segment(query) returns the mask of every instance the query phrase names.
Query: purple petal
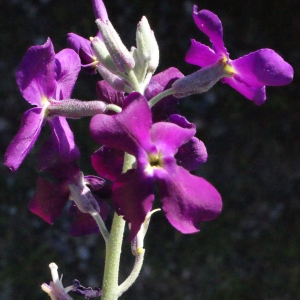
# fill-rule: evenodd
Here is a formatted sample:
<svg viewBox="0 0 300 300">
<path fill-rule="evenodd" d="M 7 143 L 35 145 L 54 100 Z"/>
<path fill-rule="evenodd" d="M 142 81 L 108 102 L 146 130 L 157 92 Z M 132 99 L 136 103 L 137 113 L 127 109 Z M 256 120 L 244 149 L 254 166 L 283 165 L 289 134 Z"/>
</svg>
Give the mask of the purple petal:
<svg viewBox="0 0 300 300">
<path fill-rule="evenodd" d="M 69 197 L 69 189 L 66 181 L 55 181 L 51 182 L 40 177 L 37 180 L 36 190 L 35 194 L 33 198 L 29 203 L 29 210 L 43 219 L 51 225 L 59 216 L 67 201 Z"/>
<path fill-rule="evenodd" d="M 20 127 L 19 131 L 10 144 L 4 156 L 4 164 L 12 171 L 16 171 L 26 156 L 33 146 L 38 137 L 40 133 L 44 118 L 44 111 L 40 108 L 32 108 L 24 113 L 22 118 Z"/>
<path fill-rule="evenodd" d="M 87 73 L 92 74 L 96 74 L 96 69 L 95 65 L 92 65 L 88 67 L 85 65 L 89 65 L 94 63 L 97 59 L 94 54 L 93 49 L 92 49 L 90 40 L 84 38 L 78 35 L 73 33 L 69 33 L 68 36 L 67 40 L 68 46 L 72 49 L 79 55 L 81 62 L 82 66 L 85 67 L 84 69 Z"/>
<path fill-rule="evenodd" d="M 124 161 L 124 152 L 120 150 L 103 146 L 92 155 L 91 160 L 93 168 L 94 168 L 99 175 L 112 181 L 114 181 L 122 172 L 123 165 Z"/>
<path fill-rule="evenodd" d="M 183 128 L 192 129 L 196 129 L 195 124 L 189 122 L 186 118 L 182 116 L 177 114 L 174 114 L 169 117 L 169 122 L 173 123 Z"/>
<path fill-rule="evenodd" d="M 87 185 L 91 186 L 91 189 L 92 191 L 96 191 L 104 187 L 105 185 L 105 181 L 104 179 L 97 176 L 89 175 L 85 176 L 84 177 L 84 181 L 85 181 Z"/>
<path fill-rule="evenodd" d="M 192 175 L 187 171 L 184 168 L 176 166 L 173 163 L 165 167 L 168 172 L 168 174 L 160 172 L 160 179 L 158 180 L 161 199 L 163 204 L 162 208 L 164 211 L 168 220 L 176 229 L 185 234 L 192 233 L 199 231 L 198 227 L 201 222 L 211 220 L 217 217 L 221 211 L 222 207 L 222 202 L 221 197 L 217 190 L 212 185 L 202 178 Z"/>
<path fill-rule="evenodd" d="M 197 169 L 200 165 L 206 162 L 207 158 L 207 151 L 205 146 L 204 143 L 195 137 L 192 138 L 192 139 L 185 144 L 181 146 L 175 156 L 178 165 L 179 165 L 190 171 Z"/>
<path fill-rule="evenodd" d="M 145 177 L 144 173 L 140 173 L 134 169 L 130 169 L 127 173 L 123 174 L 114 182 L 113 187 L 113 198 L 114 202 L 115 210 L 118 215 L 123 215 L 125 220 L 131 224 L 130 233 L 128 239 L 131 240 L 135 237 L 140 228 L 141 224 L 143 223 L 148 212 L 151 210 L 154 199 L 153 190 L 154 182 L 152 177 Z"/>
<path fill-rule="evenodd" d="M 224 78 L 220 81 L 223 83 L 226 83 L 236 90 L 248 99 L 253 101 L 256 105 L 260 105 L 264 103 L 266 99 L 265 86 L 256 87 L 250 86 L 241 79 L 238 78 L 240 77 L 235 75 L 231 78 Z"/>
<path fill-rule="evenodd" d="M 272 86 L 280 86 L 288 84 L 292 81 L 294 73 L 292 66 L 283 60 L 283 58 L 271 49 L 262 49 L 244 56 L 233 61 L 232 60 L 232 65 L 237 73 L 241 79 L 250 86 L 258 87 L 263 85 Z"/>
<path fill-rule="evenodd" d="M 122 92 L 118 92 L 109 85 L 106 81 L 102 80 L 103 81 L 98 81 L 96 86 L 96 90 L 98 97 L 98 99 L 105 102 L 110 104 L 114 104 L 119 106 L 122 107 L 124 100 L 124 93 Z"/>
<path fill-rule="evenodd" d="M 165 70 L 152 77 L 152 78 L 145 92 L 145 97 L 149 100 L 158 94 L 167 89 L 171 87 L 175 80 L 176 80 L 185 76 L 177 69 L 173 67 Z M 152 114 L 153 122 L 166 121 L 171 114 L 175 113 L 177 105 L 179 101 L 178 99 L 171 95 L 166 97 L 153 106 L 152 110 Z"/>
<path fill-rule="evenodd" d="M 28 49 L 17 71 L 16 75 L 17 83 L 21 92 L 23 96 L 30 104 L 35 105 L 42 107 L 43 105 L 44 98 L 48 98 L 52 96 L 55 88 L 55 55 L 53 46 L 49 37 L 44 45 L 33 46 Z"/>
<path fill-rule="evenodd" d="M 94 13 L 96 19 L 100 19 L 99 18 L 103 21 L 107 21 L 108 20 L 108 16 L 106 8 L 102 0 L 94 0 L 92 1 Z"/>
<path fill-rule="evenodd" d="M 55 55 L 56 71 L 56 80 L 57 82 L 54 99 L 58 100 L 65 99 L 70 97 L 76 81 L 78 77 L 79 72 L 81 68 L 80 59 L 78 55 L 74 50 L 70 49 L 64 49 Z"/>
<path fill-rule="evenodd" d="M 210 11 L 206 10 L 197 11 L 198 7 L 196 5 L 194 6 L 193 17 L 195 22 L 199 29 L 210 38 L 210 40 L 216 53 L 220 54 L 227 55 L 227 51 L 224 46 L 223 37 L 223 29 L 222 24 L 220 20 L 217 15 L 216 15 Z"/>
<path fill-rule="evenodd" d="M 119 114 L 110 116 L 106 115 L 97 115 L 92 118 L 90 125 L 90 131 L 93 138 L 97 143 L 105 145 L 109 147 L 116 148 L 136 156 L 142 148 L 148 152 L 152 151 L 152 145 L 150 139 L 151 115 L 151 111 L 145 98 L 141 95 L 137 93 L 132 93 L 125 98 L 125 103 L 129 103 Z"/>
<path fill-rule="evenodd" d="M 164 157 L 165 156 L 174 156 L 180 146 L 188 142 L 194 135 L 196 131 L 194 127 L 189 129 L 180 127 L 175 124 L 171 123 L 164 122 L 154 123 L 151 129 L 151 137 L 152 141 L 157 147 L 158 151 L 162 153 Z"/>
<path fill-rule="evenodd" d="M 63 117 L 55 117 L 49 121 L 52 130 L 51 139 L 57 150 L 56 151 L 60 156 L 62 161 L 68 163 L 75 160 L 79 158 L 80 154 L 78 149 L 74 141 L 74 136 L 68 124 L 66 119 Z"/>
<path fill-rule="evenodd" d="M 191 45 L 187 53 L 186 52 L 185 60 L 186 62 L 192 64 L 202 67 L 204 67 L 215 64 L 218 60 L 219 60 L 224 56 L 221 54 L 216 54 L 212 49 L 205 45 L 201 43 L 196 41 L 194 40 L 195 39 L 191 40 Z"/>
</svg>

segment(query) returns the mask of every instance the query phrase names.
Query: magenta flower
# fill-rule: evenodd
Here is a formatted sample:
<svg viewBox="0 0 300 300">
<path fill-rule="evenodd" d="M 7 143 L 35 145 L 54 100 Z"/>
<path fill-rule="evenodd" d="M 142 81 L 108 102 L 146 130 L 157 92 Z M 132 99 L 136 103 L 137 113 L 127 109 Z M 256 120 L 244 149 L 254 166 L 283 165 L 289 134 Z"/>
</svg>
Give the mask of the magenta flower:
<svg viewBox="0 0 300 300">
<path fill-rule="evenodd" d="M 293 68 L 279 55 L 272 49 L 261 49 L 239 58 L 235 60 L 231 60 L 223 42 L 223 30 L 221 21 L 215 14 L 207 10 L 197 11 L 198 7 L 194 5 L 193 17 L 195 22 L 199 29 L 209 37 L 212 44 L 212 49 L 205 45 L 194 40 L 191 41 L 191 46 L 187 53 L 185 58 L 187 62 L 201 67 L 205 67 L 214 64 L 220 60 L 226 62 L 225 70 L 232 76 L 221 79 L 221 81 L 228 84 L 254 103 L 258 105 L 262 104 L 266 98 L 265 86 L 280 86 L 289 84 L 293 78 Z"/>
<path fill-rule="evenodd" d="M 10 144 L 4 156 L 4 163 L 10 170 L 15 171 L 20 165 L 34 144 L 40 134 L 41 128 L 46 121 L 48 121 L 52 131 L 51 138 L 56 145 L 58 151 L 64 162 L 68 163 L 79 157 L 79 152 L 74 142 L 73 134 L 69 127 L 68 123 L 64 117 L 48 117 L 48 108 L 50 99 L 60 100 L 70 98 L 71 93 L 80 70 L 80 61 L 78 55 L 71 49 L 65 49 L 56 54 L 51 41 L 49 38 L 44 45 L 33 46 L 29 48 L 18 69 L 16 75 L 19 88 L 25 100 L 36 107 L 30 109 L 23 114 L 19 131 Z"/>
<path fill-rule="evenodd" d="M 222 203 L 219 193 L 212 185 L 202 178 L 192 175 L 183 167 L 178 165 L 175 156 L 181 146 L 192 140 L 195 133 L 195 126 L 187 122 L 183 117 L 176 115 L 171 116 L 172 122 L 160 122 L 152 124 L 151 111 L 145 98 L 137 93 L 131 93 L 125 100 L 123 111 L 119 114 L 111 116 L 105 115 L 98 115 L 92 118 L 90 127 L 92 136 L 97 142 L 117 150 L 113 150 L 111 155 L 102 148 L 93 155 L 92 164 L 100 176 L 109 175 L 113 181 L 112 195 L 116 212 L 131 224 L 130 240 L 136 235 L 147 214 L 151 210 L 154 199 L 154 184 L 158 184 L 162 207 L 170 223 L 177 229 L 183 233 L 193 233 L 199 231 L 198 226 L 201 222 L 216 218 L 221 211 Z M 106 160 L 110 157 L 114 157 L 114 151 L 118 154 L 120 150 L 136 157 L 136 167 L 129 170 L 124 174 L 113 175 L 114 171 L 108 172 L 102 166 L 103 161 L 108 166 L 111 162 Z M 112 163 L 112 168 L 118 169 L 117 165 Z M 179 154 L 180 158 L 184 161 L 184 156 Z"/>
</svg>

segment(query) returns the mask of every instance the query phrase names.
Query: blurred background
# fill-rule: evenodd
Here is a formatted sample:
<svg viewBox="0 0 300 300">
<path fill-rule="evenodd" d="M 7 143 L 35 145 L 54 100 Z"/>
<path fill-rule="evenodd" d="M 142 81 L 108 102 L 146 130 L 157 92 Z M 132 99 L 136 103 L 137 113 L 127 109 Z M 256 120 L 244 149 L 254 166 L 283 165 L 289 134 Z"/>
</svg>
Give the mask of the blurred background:
<svg viewBox="0 0 300 300">
<path fill-rule="evenodd" d="M 209 160 L 196 172 L 215 185 L 222 195 L 224 203 L 223 212 L 217 220 L 202 224 L 200 233 L 193 235 L 183 235 L 172 228 L 161 212 L 153 215 L 146 241 L 146 260 L 139 279 L 122 299 L 229 300 L 291 300 L 300 299 L 300 93 L 299 85 L 300 49 L 299 0 L 257 0 L 249 1 L 209 0 L 130 0 L 105 1 L 111 21 L 128 47 L 135 44 L 136 25 L 143 15 L 147 17 L 159 43 L 161 60 L 157 73 L 173 65 L 186 75 L 198 69 L 184 62 L 185 53 L 189 47 L 191 37 L 208 45 L 208 39 L 197 29 L 192 19 L 193 4 L 214 11 L 223 22 L 225 44 L 232 59 L 262 48 L 272 48 L 295 68 L 295 80 L 287 87 L 267 88 L 267 102 L 259 108 L 228 86 L 219 83 L 208 93 L 187 98 L 181 101 L 180 108 L 188 120 L 197 124 L 197 135 L 207 145 Z M 30 107 L 19 93 L 15 80 L 15 72 L 28 47 L 35 44 L 43 44 L 50 36 L 57 52 L 66 47 L 66 34 L 72 32 L 88 38 L 97 32 L 90 0 L 0 0 L 0 130 L 1 134 L 0 183 L 0 298 L 6 300 L 49 299 L 41 292 L 40 284 L 51 281 L 48 263 L 53 261 L 58 264 L 60 273 L 64 274 L 63 284 L 67 287 L 76 277 L 84 286 L 101 287 L 103 267 L 104 243 L 100 235 L 75 238 L 68 236 L 69 217 L 66 211 L 51 227 L 29 211 L 27 205 L 34 192 L 37 167 L 37 154 L 42 143 L 50 134 L 46 127 L 35 146 L 16 173 L 10 174 L 3 166 L 3 153 L 19 127 L 22 113 Z M 89 119 L 78 122 L 69 121 L 82 154 L 80 165 L 86 174 L 95 174 L 89 163 L 90 155 L 97 149 L 97 145 L 87 138 Z M 96 98 L 95 83 L 100 78 L 81 74 L 73 93 L 74 98 L 89 100 Z M 128 244 L 124 244 L 122 260 L 121 281 L 130 272 L 133 261 Z"/>
</svg>

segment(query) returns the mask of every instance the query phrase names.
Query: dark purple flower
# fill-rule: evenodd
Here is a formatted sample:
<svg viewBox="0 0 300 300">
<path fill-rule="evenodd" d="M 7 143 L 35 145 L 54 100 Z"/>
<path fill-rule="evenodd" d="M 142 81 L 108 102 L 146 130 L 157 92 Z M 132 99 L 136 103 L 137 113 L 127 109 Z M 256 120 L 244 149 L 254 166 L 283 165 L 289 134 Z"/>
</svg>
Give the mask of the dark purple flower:
<svg viewBox="0 0 300 300">
<path fill-rule="evenodd" d="M 15 171 L 20 165 L 33 146 L 40 133 L 42 127 L 46 120 L 49 122 L 52 132 L 51 136 L 63 161 L 69 162 L 79 157 L 79 152 L 74 142 L 73 134 L 69 127 L 68 123 L 64 117 L 48 117 L 48 108 L 50 99 L 60 100 L 70 98 L 71 93 L 80 70 L 80 62 L 77 54 L 71 49 L 65 49 L 56 54 L 51 41 L 49 37 L 45 45 L 33 46 L 29 48 L 20 65 L 17 71 L 17 83 L 22 94 L 26 101 L 33 105 L 37 106 L 26 111 L 22 117 L 20 129 L 12 141 L 7 150 L 4 157 L 4 163 L 10 170 Z"/>
<path fill-rule="evenodd" d="M 265 86 L 280 86 L 288 84 L 293 80 L 293 68 L 279 55 L 272 49 L 261 49 L 239 58 L 235 60 L 231 60 L 223 42 L 223 30 L 221 21 L 215 14 L 207 10 L 203 10 L 197 11 L 198 7 L 194 5 L 193 17 L 195 22 L 199 29 L 209 37 L 212 44 L 212 49 L 205 45 L 194 40 L 191 41 L 191 46 L 186 55 L 186 62 L 202 67 L 212 65 L 221 60 L 227 63 L 225 69 L 232 77 L 224 77 L 221 81 L 228 84 L 254 103 L 258 105 L 262 104 L 266 98 Z"/>
<path fill-rule="evenodd" d="M 98 233 L 99 229 L 94 219 L 89 213 L 92 212 L 100 212 L 101 217 L 105 220 L 108 216 L 109 208 L 107 204 L 91 193 L 91 190 L 96 191 L 106 187 L 105 181 L 101 178 L 94 176 L 88 176 L 82 177 L 81 172 L 75 160 L 68 163 L 61 161 L 59 155 L 54 155 L 51 163 L 44 167 L 40 173 L 36 183 L 36 190 L 34 195 L 29 204 L 30 211 L 36 214 L 50 224 L 52 224 L 58 218 L 70 197 L 73 199 L 70 209 L 70 213 L 74 218 L 69 231 L 71 235 L 76 236 Z M 48 141 L 44 146 L 55 152 L 52 144 Z M 51 162 L 49 158 L 48 163 Z"/>
<path fill-rule="evenodd" d="M 158 184 L 160 197 L 162 202 L 162 208 L 171 224 L 182 233 L 193 233 L 199 231 L 198 227 L 199 223 L 216 218 L 220 212 L 222 207 L 221 197 L 216 189 L 204 179 L 191 174 L 184 168 L 178 165 L 175 156 L 179 148 L 190 141 L 195 133 L 195 125 L 188 123 L 182 116 L 174 116 L 174 122 L 160 122 L 152 124 L 151 111 L 145 98 L 137 93 L 133 93 L 126 97 L 123 111 L 119 114 L 111 116 L 105 115 L 98 115 L 92 118 L 90 127 L 92 136 L 97 142 L 109 147 L 121 150 L 130 154 L 136 158 L 136 166 L 125 173 L 117 176 L 113 184 L 112 193 L 115 209 L 119 215 L 123 215 L 125 220 L 131 223 L 131 232 L 129 238 L 133 238 L 137 233 L 147 214 L 151 210 L 154 199 L 154 184 Z M 93 156 L 92 161 L 94 167 L 101 175 L 103 168 L 97 164 L 102 161 L 102 152 L 97 151 Z"/>
</svg>

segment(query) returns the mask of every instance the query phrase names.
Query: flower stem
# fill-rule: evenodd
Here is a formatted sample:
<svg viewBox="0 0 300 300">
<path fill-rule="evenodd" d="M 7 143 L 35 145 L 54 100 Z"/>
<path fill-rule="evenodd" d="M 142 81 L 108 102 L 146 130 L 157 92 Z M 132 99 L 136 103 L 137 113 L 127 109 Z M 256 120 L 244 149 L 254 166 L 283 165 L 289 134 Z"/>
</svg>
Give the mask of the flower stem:
<svg viewBox="0 0 300 300">
<path fill-rule="evenodd" d="M 133 268 L 130 274 L 124 282 L 119 286 L 118 294 L 119 298 L 124 292 L 128 290 L 128 289 L 135 281 L 139 275 L 140 272 L 143 264 L 145 249 L 141 248 L 139 250 L 138 248 L 138 253 L 136 254 L 135 263 Z"/>
<path fill-rule="evenodd" d="M 94 212 L 89 214 L 91 214 L 91 215 L 95 220 L 102 235 L 106 243 L 107 243 L 107 242 L 109 238 L 109 233 L 106 227 L 104 222 L 99 213 Z"/>
<path fill-rule="evenodd" d="M 169 89 L 168 89 L 158 94 L 149 101 L 148 103 L 151 109 L 157 102 L 158 102 L 165 97 L 173 94 L 173 92 L 174 92 L 172 88 L 171 88 Z"/>
<path fill-rule="evenodd" d="M 118 299 L 118 285 L 119 267 L 120 261 L 121 249 L 123 238 L 125 223 L 122 216 L 118 216 L 115 212 L 109 238 L 106 244 L 106 254 L 104 274 L 103 280 L 102 293 L 101 300 L 114 300 Z"/>
</svg>

